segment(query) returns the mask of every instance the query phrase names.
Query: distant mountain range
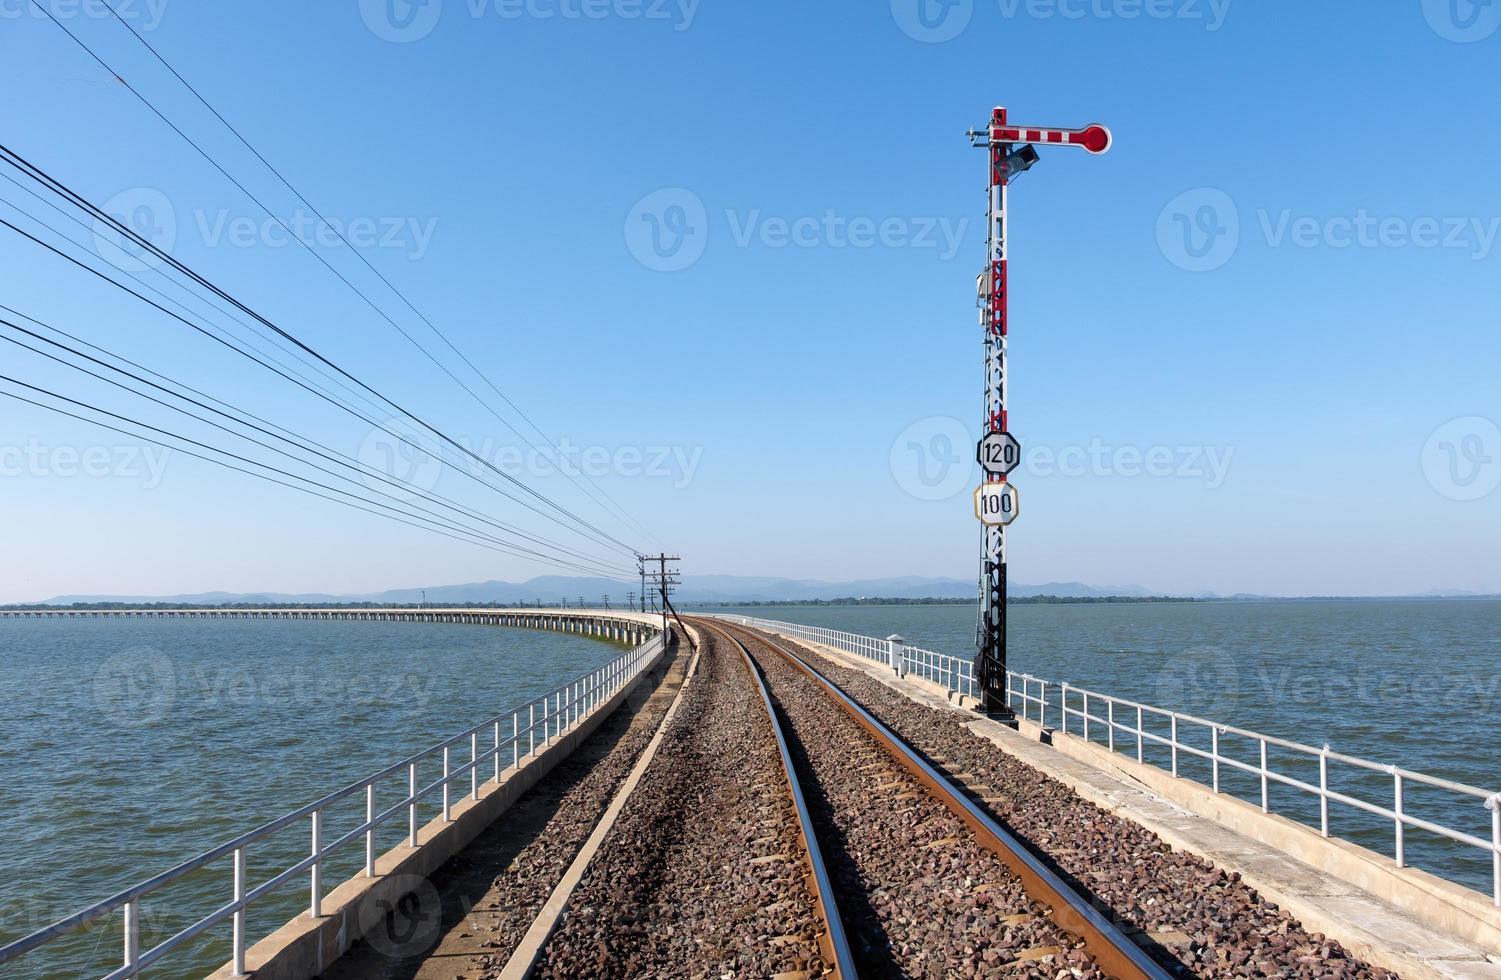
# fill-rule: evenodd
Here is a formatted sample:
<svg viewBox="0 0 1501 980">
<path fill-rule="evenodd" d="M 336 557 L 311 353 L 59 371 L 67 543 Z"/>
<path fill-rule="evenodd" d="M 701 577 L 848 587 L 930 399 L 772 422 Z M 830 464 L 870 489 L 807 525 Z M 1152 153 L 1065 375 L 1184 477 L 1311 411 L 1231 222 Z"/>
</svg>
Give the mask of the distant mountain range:
<svg viewBox="0 0 1501 980">
<path fill-rule="evenodd" d="M 384 604 L 417 604 L 425 599 L 428 604 L 556 602 L 564 598 L 572 605 L 581 597 L 592 606 L 606 594 L 620 602 L 628 586 L 598 577 L 542 576 L 519 583 L 497 581 L 389 590 L 375 593 L 336 595 L 320 593 L 222 592 L 151 596 L 139 595 L 62 595 L 44 601 L 47 606 L 92 603 L 205 605 L 261 604 L 327 604 L 361 602 Z M 834 582 L 817 580 L 725 575 L 686 576 L 676 598 L 683 603 L 706 603 L 853 598 L 967 598 L 976 594 L 976 582 L 946 578 L 905 577 Z M 1095 586 L 1071 582 L 1036 585 L 1011 584 L 1011 594 L 1018 597 L 1049 595 L 1064 597 L 1144 596 L 1159 595 L 1139 586 Z"/>
<path fill-rule="evenodd" d="M 630 585 L 596 577 L 542 576 L 519 583 L 496 581 L 390 590 L 375 593 L 336 595 L 320 593 L 246 593 L 212 592 L 177 595 L 62 595 L 44 601 L 45 606 L 96 603 L 200 605 L 305 605 L 350 603 L 417 604 L 424 600 L 431 605 L 478 603 L 576 603 L 581 596 L 588 605 L 597 605 L 605 595 L 620 603 Z M 915 576 L 844 581 L 725 575 L 686 575 L 675 599 L 682 604 L 832 600 L 850 598 L 964 599 L 976 595 L 975 581 Z M 1205 599 L 1263 600 L 1277 597 L 1245 593 L 1224 596 L 1211 592 L 1184 594 L 1150 590 L 1136 585 L 1090 585 L 1078 582 L 1053 582 L 1033 585 L 1013 583 L 1009 586 L 1012 597 L 1056 596 L 1061 598 L 1162 597 Z M 1491 594 L 1456 590 L 1434 590 L 1407 598 L 1448 599 L 1481 598 Z"/>
</svg>

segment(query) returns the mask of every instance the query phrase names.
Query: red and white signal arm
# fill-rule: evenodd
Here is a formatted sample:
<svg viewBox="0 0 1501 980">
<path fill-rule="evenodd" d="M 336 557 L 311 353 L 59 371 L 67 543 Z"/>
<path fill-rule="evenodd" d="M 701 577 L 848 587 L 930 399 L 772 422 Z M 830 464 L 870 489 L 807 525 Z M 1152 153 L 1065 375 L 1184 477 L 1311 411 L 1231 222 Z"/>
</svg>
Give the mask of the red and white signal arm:
<svg viewBox="0 0 1501 980">
<path fill-rule="evenodd" d="M 1019 495 L 1015 486 L 1009 482 L 988 482 L 983 484 L 975 491 L 974 498 L 975 513 L 980 522 L 988 526 L 1007 526 L 1015 520 L 1019 512 Z"/>
<path fill-rule="evenodd" d="M 1079 129 L 1021 127 L 1002 124 L 991 126 L 990 137 L 993 143 L 1031 143 L 1041 145 L 1054 145 L 1077 146 L 1094 155 L 1103 154 L 1111 147 L 1112 135 L 1108 127 L 1095 123 Z"/>
</svg>

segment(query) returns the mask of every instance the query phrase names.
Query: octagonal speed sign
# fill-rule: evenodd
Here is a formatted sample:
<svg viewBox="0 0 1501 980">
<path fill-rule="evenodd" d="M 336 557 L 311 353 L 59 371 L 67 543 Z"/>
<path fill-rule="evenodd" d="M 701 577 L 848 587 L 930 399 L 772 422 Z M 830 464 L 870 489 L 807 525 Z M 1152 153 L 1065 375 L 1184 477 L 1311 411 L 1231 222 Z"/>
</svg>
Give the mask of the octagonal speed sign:
<svg viewBox="0 0 1501 980">
<path fill-rule="evenodd" d="M 978 519 L 987 526 L 1006 526 L 1013 522 L 1019 513 L 1019 497 L 1016 487 L 1008 482 L 990 482 L 982 484 L 975 492 L 974 497 L 975 512 Z"/>
<path fill-rule="evenodd" d="M 1000 431 L 992 431 L 984 436 L 977 445 L 977 460 L 988 477 L 1009 475 L 1021 462 L 1021 448 L 1018 441 L 1008 432 Z"/>
</svg>

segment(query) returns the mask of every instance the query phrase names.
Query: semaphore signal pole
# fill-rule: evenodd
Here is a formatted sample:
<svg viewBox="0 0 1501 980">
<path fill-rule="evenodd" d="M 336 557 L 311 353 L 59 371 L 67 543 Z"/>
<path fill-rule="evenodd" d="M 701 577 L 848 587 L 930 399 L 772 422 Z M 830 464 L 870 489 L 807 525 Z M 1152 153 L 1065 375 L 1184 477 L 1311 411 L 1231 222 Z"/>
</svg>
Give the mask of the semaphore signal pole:
<svg viewBox="0 0 1501 980">
<path fill-rule="evenodd" d="M 1012 722 L 1015 716 L 1006 702 L 1006 602 L 1007 590 L 1006 529 L 1019 514 L 1019 495 L 1007 478 L 1021 461 L 1021 446 L 1008 430 L 1008 264 L 1007 185 L 1037 162 L 1036 144 L 1078 147 L 1098 156 L 1110 148 L 1111 132 L 1097 123 L 1077 130 L 1009 126 L 1006 108 L 996 107 L 986 129 L 968 131 L 973 146 L 988 149 L 987 214 L 987 261 L 977 281 L 980 322 L 984 330 L 984 397 L 982 435 L 976 451 L 985 479 L 974 495 L 975 515 L 983 524 L 975 673 L 981 697 L 980 710 L 1001 721 Z"/>
</svg>

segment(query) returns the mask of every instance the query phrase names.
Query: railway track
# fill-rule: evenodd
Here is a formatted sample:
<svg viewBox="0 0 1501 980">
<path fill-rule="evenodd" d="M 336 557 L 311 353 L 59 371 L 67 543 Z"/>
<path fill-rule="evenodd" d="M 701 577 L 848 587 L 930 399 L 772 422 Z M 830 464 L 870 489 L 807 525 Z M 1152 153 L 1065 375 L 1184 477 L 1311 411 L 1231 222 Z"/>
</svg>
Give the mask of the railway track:
<svg viewBox="0 0 1501 980">
<path fill-rule="evenodd" d="M 724 631 L 764 670 L 770 697 L 790 722 L 809 793 L 822 800 L 814 815 L 816 831 L 828 844 L 835 896 L 855 945 L 856 968 L 868 975 L 1059 975 L 1163 979 L 1172 976 L 1081 894 L 1040 861 L 920 755 L 803 658 L 777 640 L 747 628 L 699 621 L 698 626 Z"/>
<path fill-rule="evenodd" d="M 761 671 L 744 646 L 714 624 L 697 623 L 702 641 L 689 677 L 654 740 L 560 888 L 549 901 L 511 961 L 486 977 L 669 976 L 778 976 L 786 979 L 857 976 L 802 788 Z"/>
</svg>

